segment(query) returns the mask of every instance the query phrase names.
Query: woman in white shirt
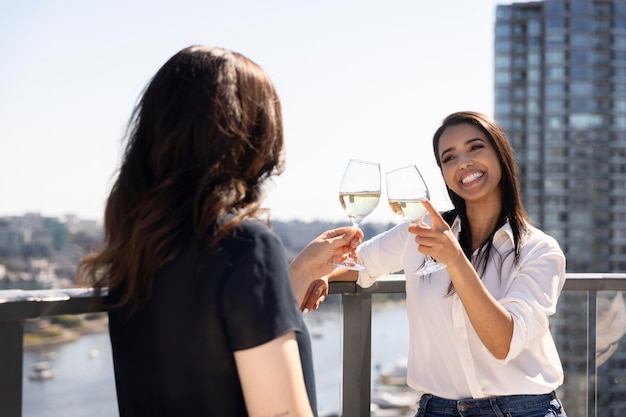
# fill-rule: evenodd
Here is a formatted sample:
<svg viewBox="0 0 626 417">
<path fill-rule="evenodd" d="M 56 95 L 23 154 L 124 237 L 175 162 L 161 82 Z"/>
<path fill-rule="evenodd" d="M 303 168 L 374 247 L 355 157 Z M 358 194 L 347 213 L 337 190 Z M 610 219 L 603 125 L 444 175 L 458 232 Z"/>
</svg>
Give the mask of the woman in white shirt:
<svg viewBox="0 0 626 417">
<path fill-rule="evenodd" d="M 378 277 L 402 270 L 406 276 L 407 311 L 410 330 L 410 342 L 407 383 L 420 394 L 418 417 L 461 416 L 501 416 L 522 417 L 567 416 L 555 391 L 563 382 L 563 370 L 548 324 L 548 317 L 554 313 L 565 278 L 565 258 L 556 240 L 532 226 L 523 206 L 516 174 L 517 167 L 512 149 L 503 131 L 491 118 L 477 112 L 458 112 L 447 117 L 433 137 L 434 152 L 455 209 L 442 216 L 428 201 L 424 202 L 430 214 L 422 225 L 401 224 L 361 244 L 358 250 L 360 263 L 367 268 L 362 272 L 338 269 L 311 287 L 302 309 L 315 309 L 327 293 L 327 281 L 353 280 L 363 287 L 371 286 Z M 424 263 L 425 255 L 447 265 L 445 269 L 420 278 L 413 274 Z"/>
</svg>

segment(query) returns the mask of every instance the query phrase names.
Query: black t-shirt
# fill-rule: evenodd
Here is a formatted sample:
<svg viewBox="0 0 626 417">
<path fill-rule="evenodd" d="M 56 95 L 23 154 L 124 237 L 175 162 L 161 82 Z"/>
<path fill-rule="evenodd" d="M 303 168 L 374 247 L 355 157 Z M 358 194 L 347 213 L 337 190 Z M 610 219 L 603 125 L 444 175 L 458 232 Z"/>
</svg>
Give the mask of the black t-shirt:
<svg viewBox="0 0 626 417">
<path fill-rule="evenodd" d="M 252 220 L 244 223 L 215 249 L 200 249 L 203 245 L 189 244 L 180 255 L 157 273 L 149 299 L 135 313 L 130 313 L 130 306 L 109 311 L 109 323 L 120 417 L 177 416 L 248 416 L 232 352 L 262 344 L 295 330 L 310 404 L 315 414 L 317 410 L 310 338 L 291 288 L 287 259 L 279 239 L 263 224 Z M 121 293 L 111 290 L 111 300 L 116 301 Z"/>
</svg>

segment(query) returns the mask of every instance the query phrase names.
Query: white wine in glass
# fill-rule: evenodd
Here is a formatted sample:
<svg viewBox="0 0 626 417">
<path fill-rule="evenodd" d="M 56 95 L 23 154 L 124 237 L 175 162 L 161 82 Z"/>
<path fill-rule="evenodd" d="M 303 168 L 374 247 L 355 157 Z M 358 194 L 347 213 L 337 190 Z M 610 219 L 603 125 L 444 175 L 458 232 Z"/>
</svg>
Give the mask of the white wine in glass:
<svg viewBox="0 0 626 417">
<path fill-rule="evenodd" d="M 427 214 L 427 210 L 423 204 L 423 200 L 430 199 L 428 188 L 421 174 L 415 165 L 411 165 L 386 173 L 386 183 L 388 202 L 391 209 L 394 213 L 405 221 L 413 223 L 421 223 Z M 414 273 L 419 276 L 425 275 L 445 268 L 447 266 L 436 261 L 431 256 L 426 256 L 424 265 Z"/>
<path fill-rule="evenodd" d="M 348 164 L 344 172 L 339 191 L 339 198 L 342 207 L 348 215 L 353 227 L 357 228 L 363 219 L 373 211 L 379 203 L 381 191 L 381 177 L 380 164 L 373 162 L 351 159 Z M 366 269 L 351 258 L 347 258 L 343 263 L 336 263 L 332 265 L 353 270 L 362 270 Z"/>
</svg>

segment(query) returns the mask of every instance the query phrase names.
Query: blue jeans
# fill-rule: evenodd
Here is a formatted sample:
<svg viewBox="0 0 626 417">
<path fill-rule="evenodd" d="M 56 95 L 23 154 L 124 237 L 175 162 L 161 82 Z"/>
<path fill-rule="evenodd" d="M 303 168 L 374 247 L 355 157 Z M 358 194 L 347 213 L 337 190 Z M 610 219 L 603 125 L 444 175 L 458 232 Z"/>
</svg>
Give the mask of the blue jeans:
<svg viewBox="0 0 626 417">
<path fill-rule="evenodd" d="M 518 417 L 548 417 L 552 416 L 567 417 L 562 405 L 555 392 L 543 395 L 519 395 L 499 396 L 477 399 L 450 400 L 424 393 L 420 399 L 418 411 L 415 417 L 446 417 L 450 416 L 461 417 L 477 416 Z"/>
</svg>

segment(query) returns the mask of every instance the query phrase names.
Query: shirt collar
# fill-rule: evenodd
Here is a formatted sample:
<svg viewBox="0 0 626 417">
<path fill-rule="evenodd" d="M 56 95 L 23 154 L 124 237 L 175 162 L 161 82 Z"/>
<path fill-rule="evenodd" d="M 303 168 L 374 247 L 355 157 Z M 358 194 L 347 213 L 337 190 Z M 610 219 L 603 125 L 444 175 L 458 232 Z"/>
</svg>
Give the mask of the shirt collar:
<svg viewBox="0 0 626 417">
<path fill-rule="evenodd" d="M 499 228 L 496 232 L 494 236 L 494 242 L 499 241 L 501 236 L 508 237 L 509 242 L 512 246 L 514 243 L 514 237 L 511 226 L 508 220 L 507 220 L 504 225 Z M 453 223 L 452 224 L 451 229 L 455 236 L 458 238 L 461 228 L 462 230 L 460 217 L 457 215 Z"/>
</svg>

